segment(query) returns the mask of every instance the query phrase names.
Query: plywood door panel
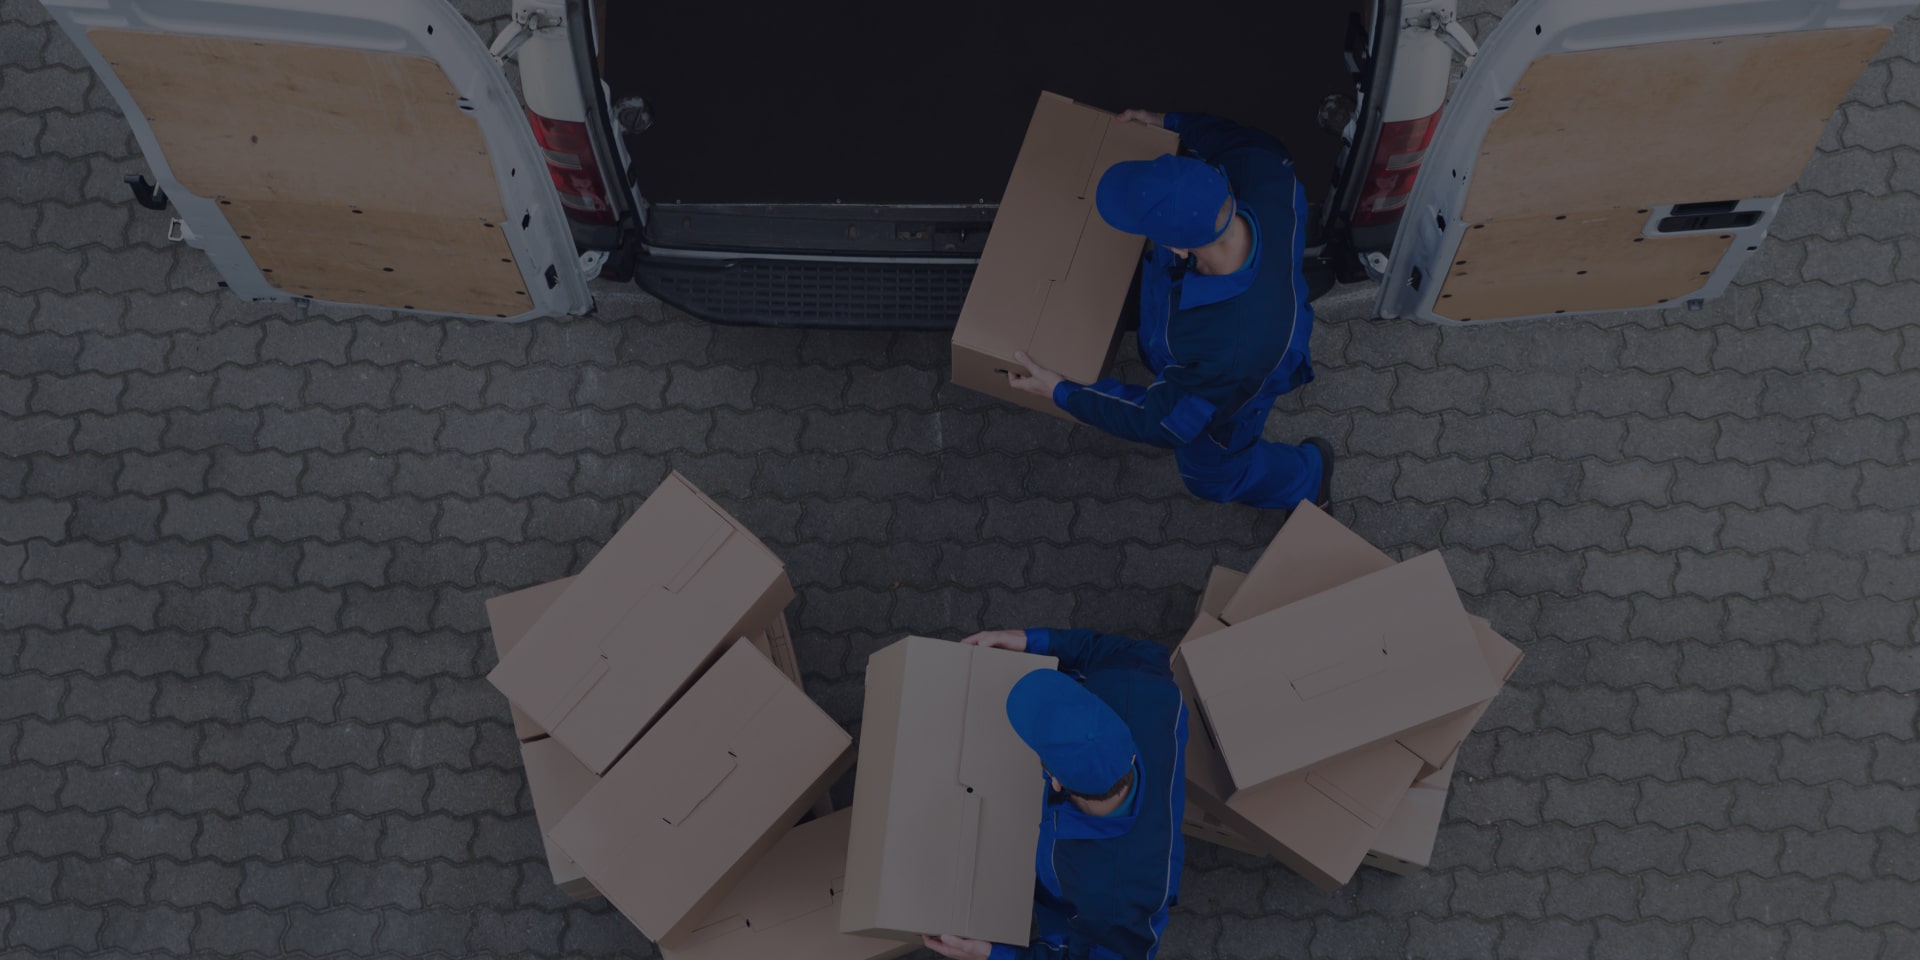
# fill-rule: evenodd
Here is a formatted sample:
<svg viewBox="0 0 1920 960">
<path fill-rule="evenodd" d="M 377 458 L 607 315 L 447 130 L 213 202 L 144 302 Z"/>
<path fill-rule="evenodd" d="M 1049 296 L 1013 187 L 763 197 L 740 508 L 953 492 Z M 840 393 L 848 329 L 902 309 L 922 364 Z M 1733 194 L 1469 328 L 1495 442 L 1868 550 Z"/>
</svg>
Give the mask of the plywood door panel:
<svg viewBox="0 0 1920 960">
<path fill-rule="evenodd" d="M 234 38 L 98 29 L 88 32 L 149 122 L 175 178 L 195 195 L 219 199 L 230 224 L 275 287 L 292 295 L 389 307 L 495 316 L 520 314 L 531 307 L 522 272 L 502 232 L 517 226 L 504 211 L 495 170 L 482 133 L 438 62 L 420 56 Z"/>
<path fill-rule="evenodd" d="M 1727 252 L 1732 238 L 1724 233 L 1648 238 L 1641 232 L 1648 215 L 1637 210 L 1561 215 L 1554 214 L 1490 221 L 1467 230 L 1436 301 L 1435 312 L 1458 321 L 1567 312 L 1627 309 L 1678 299 L 1698 289 Z"/>
<path fill-rule="evenodd" d="M 1493 120 L 1476 164 L 1463 214 L 1472 222 L 1546 213 L 1561 214 L 1619 207 L 1771 197 L 1790 189 L 1810 157 L 1829 118 L 1862 69 L 1892 33 L 1890 27 L 1876 26 L 1638 45 L 1546 56 L 1534 61 L 1512 90 L 1510 107 Z"/>
<path fill-rule="evenodd" d="M 298 296 L 352 303 L 376 303 L 402 309 L 428 308 L 489 317 L 518 315 L 533 304 L 523 285 L 501 229 L 482 220 L 276 202 L 238 202 L 224 209 L 255 260 L 276 287 Z"/>
</svg>

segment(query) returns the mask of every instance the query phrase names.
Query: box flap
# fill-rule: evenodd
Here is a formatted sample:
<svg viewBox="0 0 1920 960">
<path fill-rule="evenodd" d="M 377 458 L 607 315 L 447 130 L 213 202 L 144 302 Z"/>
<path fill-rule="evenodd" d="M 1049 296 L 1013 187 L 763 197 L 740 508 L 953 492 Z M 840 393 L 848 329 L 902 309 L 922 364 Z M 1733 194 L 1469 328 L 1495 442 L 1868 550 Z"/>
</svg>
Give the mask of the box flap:
<svg viewBox="0 0 1920 960">
<path fill-rule="evenodd" d="M 949 925 L 943 929 L 966 929 L 973 926 L 973 909 L 981 848 L 983 806 L 981 798 L 971 787 L 956 798 L 956 817 L 951 826 L 953 856 L 947 862 L 951 865 L 950 902 L 953 909 Z"/>
<path fill-rule="evenodd" d="M 1196 617 L 1205 616 L 1217 618 L 1221 616 L 1227 604 L 1248 579 L 1248 574 L 1222 566 L 1213 566 L 1210 571 L 1208 579 L 1197 604 Z"/>
<path fill-rule="evenodd" d="M 1231 625 L 1393 566 L 1395 560 L 1309 502 L 1303 502 L 1297 506 L 1220 612 L 1220 619 Z"/>
<path fill-rule="evenodd" d="M 1020 942 L 1027 938 L 1032 906 L 1033 851 L 1037 840 L 1043 784 L 1038 758 L 1018 739 L 1004 713 L 1005 696 L 1018 678 L 1033 670 L 1053 668 L 1053 658 L 911 636 L 876 652 L 869 659 L 853 823 L 846 862 L 846 894 L 842 907 L 842 931 L 916 942 L 921 933 L 951 933 L 1003 943 Z"/>
<path fill-rule="evenodd" d="M 1430 772 L 1445 764 L 1471 732 L 1492 702 L 1491 697 L 1455 712 L 1443 718 L 1402 734 L 1397 738 L 1402 744 L 1422 757 L 1426 768 Z M 1523 659 L 1519 648 L 1493 630 L 1487 620 L 1476 616 L 1469 616 L 1469 621 L 1490 676 L 1495 682 L 1495 696 Z"/>
<path fill-rule="evenodd" d="M 1218 741 L 1237 787 L 1245 788 L 1394 735 L 1490 697 L 1495 687 L 1444 563 L 1437 553 L 1429 553 L 1241 622 L 1181 647 L 1205 720 Z M 1380 645 L 1384 667 L 1376 670 L 1369 652 L 1354 666 L 1354 644 Z M 1273 697 L 1274 683 L 1282 678 L 1317 696 Z M 1290 731 L 1284 738 L 1271 735 L 1274 730 Z"/>
<path fill-rule="evenodd" d="M 838 932 L 838 909 L 852 815 L 850 808 L 812 820 L 789 830 L 750 868 L 693 932 L 658 944 L 664 960 L 875 960 L 901 955 L 916 948 L 917 944 L 849 936 Z"/>
<path fill-rule="evenodd" d="M 680 825 L 733 774 L 738 765 L 735 755 L 717 746 L 691 751 L 679 759 L 672 768 L 672 775 L 664 777 L 656 792 L 657 799 L 651 811 L 669 825 Z"/>
<path fill-rule="evenodd" d="M 735 643 L 582 799 L 550 833 L 607 899 L 654 940 L 685 935 L 700 924 L 748 867 L 789 827 L 826 782 L 846 769 L 852 740 L 746 640 Z"/>
<path fill-rule="evenodd" d="M 669 476 L 488 675 L 491 682 L 591 768 L 603 772 L 732 640 L 765 624 L 793 596 L 780 561 L 677 474 Z"/>
</svg>

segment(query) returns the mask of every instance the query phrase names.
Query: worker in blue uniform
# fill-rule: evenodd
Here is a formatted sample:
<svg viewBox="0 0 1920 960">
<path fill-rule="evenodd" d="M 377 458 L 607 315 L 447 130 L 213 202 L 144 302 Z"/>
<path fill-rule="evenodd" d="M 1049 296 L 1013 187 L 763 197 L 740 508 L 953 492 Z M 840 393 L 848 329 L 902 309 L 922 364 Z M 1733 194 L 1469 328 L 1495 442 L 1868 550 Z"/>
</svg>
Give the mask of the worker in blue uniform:
<svg viewBox="0 0 1920 960">
<path fill-rule="evenodd" d="M 925 937 L 925 946 L 953 960 L 1152 960 L 1178 893 L 1183 856 L 1185 709 L 1164 648 L 1152 643 L 1085 630 L 1032 629 L 983 632 L 961 642 L 1055 656 L 1059 669 L 1036 670 L 1017 681 L 1006 699 L 1006 713 L 1014 729 L 1042 761 L 1044 805 L 1035 863 L 1035 939 L 1027 945 L 993 944 L 957 936 Z"/>
<path fill-rule="evenodd" d="M 1099 180 L 1095 201 L 1101 217 L 1115 229 L 1149 238 L 1139 277 L 1139 355 L 1157 379 L 1145 388 L 1109 378 L 1090 384 L 1075 383 L 1017 353 L 1027 371 L 1009 373 L 1012 385 L 1046 397 L 1079 420 L 1121 437 L 1171 449 L 1187 489 L 1206 499 L 1288 510 L 1305 499 L 1324 505 L 1329 501 L 1334 454 L 1325 440 L 1309 437 L 1299 446 L 1261 439 L 1274 399 L 1312 380 L 1309 347 L 1313 316 L 1302 268 L 1308 212 L 1305 195 L 1285 146 L 1265 133 L 1202 114 L 1128 110 L 1119 120 L 1160 125 L 1178 133 L 1185 154 L 1114 164 Z"/>
</svg>

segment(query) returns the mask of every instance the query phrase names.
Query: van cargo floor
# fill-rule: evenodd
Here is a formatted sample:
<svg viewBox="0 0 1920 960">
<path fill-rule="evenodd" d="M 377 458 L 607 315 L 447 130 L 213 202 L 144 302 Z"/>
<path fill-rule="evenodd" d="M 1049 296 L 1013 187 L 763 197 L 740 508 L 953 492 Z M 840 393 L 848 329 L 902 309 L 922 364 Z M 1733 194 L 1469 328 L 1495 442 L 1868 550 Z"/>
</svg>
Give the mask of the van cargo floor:
<svg viewBox="0 0 1920 960">
<path fill-rule="evenodd" d="M 1318 199 L 1330 175 L 1338 138 L 1317 128 L 1315 114 L 1326 94 L 1352 91 L 1342 52 L 1347 4 L 1194 0 L 1178 5 L 1131 0 L 1043 2 L 1003 0 L 934 5 L 876 0 L 832 0 L 814 3 L 614 3 L 609 7 L 603 75 L 617 96 L 644 96 L 653 117 L 653 128 L 629 139 L 642 193 L 652 202 L 755 202 L 961 203 L 999 200 L 1039 91 L 1046 89 L 1107 109 L 1195 110 L 1217 114 L 1272 132 L 1290 146 L 1310 198 Z"/>
</svg>

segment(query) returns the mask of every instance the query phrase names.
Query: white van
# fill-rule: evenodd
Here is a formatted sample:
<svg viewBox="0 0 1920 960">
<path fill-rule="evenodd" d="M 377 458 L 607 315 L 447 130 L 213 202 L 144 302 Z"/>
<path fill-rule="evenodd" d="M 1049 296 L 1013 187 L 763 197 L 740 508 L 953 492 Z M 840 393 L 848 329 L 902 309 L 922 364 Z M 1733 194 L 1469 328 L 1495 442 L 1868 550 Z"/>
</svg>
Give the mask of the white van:
<svg viewBox="0 0 1920 960">
<path fill-rule="evenodd" d="M 207 253 L 235 295 L 510 320 L 590 311 L 592 276 L 633 282 L 700 317 L 735 323 L 942 328 L 956 318 L 1034 97 L 1044 88 L 1108 108 L 1201 109 L 1267 129 L 1286 140 L 1317 204 L 1309 271 L 1320 291 L 1335 280 L 1380 278 L 1380 315 L 1465 323 L 1676 305 L 1718 296 L 1754 249 L 1846 91 L 1913 4 L 1907 0 L 1521 0 L 1477 50 L 1455 19 L 1454 0 L 1353 0 L 1348 4 L 974 3 L 938 13 L 926 5 L 857 0 L 832 5 L 612 4 L 604 0 L 516 0 L 513 24 L 489 50 L 444 0 L 44 0 L 126 112 L 158 185 L 133 184 L 143 203 L 175 211 L 176 235 Z M 525 106 L 499 65 L 517 57 Z"/>
</svg>

